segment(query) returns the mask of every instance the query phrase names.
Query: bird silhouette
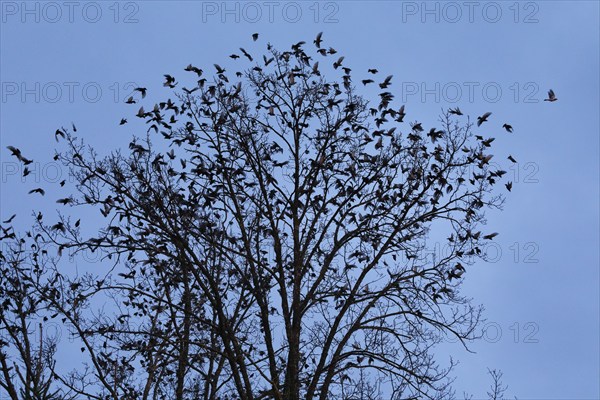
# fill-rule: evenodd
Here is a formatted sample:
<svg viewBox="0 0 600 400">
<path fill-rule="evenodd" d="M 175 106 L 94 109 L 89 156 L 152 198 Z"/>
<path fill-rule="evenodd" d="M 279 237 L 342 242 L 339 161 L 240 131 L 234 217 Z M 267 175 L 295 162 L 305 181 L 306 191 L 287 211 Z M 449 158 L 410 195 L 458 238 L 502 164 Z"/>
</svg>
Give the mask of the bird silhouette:
<svg viewBox="0 0 600 400">
<path fill-rule="evenodd" d="M 385 89 L 386 88 L 390 85 L 393 75 L 388 75 L 383 82 L 379 84 L 379 86 L 381 89 Z"/>
<path fill-rule="evenodd" d="M 240 47 L 240 50 L 245 57 L 249 59 L 249 61 L 253 62 L 253 57 L 243 48 Z"/>
<path fill-rule="evenodd" d="M 253 41 L 257 42 L 256 41 L 258 40 L 259 34 L 257 33 L 253 33 L 252 36 Z"/>
<path fill-rule="evenodd" d="M 127 104 L 134 104 L 138 102 L 131 96 L 124 102 Z"/>
<path fill-rule="evenodd" d="M 481 116 L 477 118 L 478 122 L 477 121 L 477 126 L 481 126 L 482 123 L 487 121 L 488 117 L 493 113 L 489 112 L 486 112 Z"/>
<path fill-rule="evenodd" d="M 505 184 L 506 189 L 510 192 L 511 192 L 512 188 L 512 182 L 509 181 L 509 182 Z"/>
<path fill-rule="evenodd" d="M 484 236 L 483 235 L 483 239 L 490 240 L 491 240 L 499 234 L 496 232 L 495 232 Z"/>
<path fill-rule="evenodd" d="M 548 98 L 543 100 L 546 101 L 553 102 L 558 100 L 558 99 L 555 94 L 553 90 L 551 88 L 548 92 Z"/>
<path fill-rule="evenodd" d="M 365 86 L 370 83 L 374 83 L 374 80 L 372 79 L 365 79 L 363 80 L 362 81 L 363 85 L 365 85 Z"/>
<path fill-rule="evenodd" d="M 341 65 L 345 57 L 343 56 L 341 56 L 337 61 L 333 63 L 333 65 L 334 69 L 338 69 Z"/>
<path fill-rule="evenodd" d="M 142 98 L 145 98 L 147 93 L 147 88 L 143 87 L 137 87 L 139 88 L 135 88 L 134 91 L 137 91 L 141 93 Z"/>
<path fill-rule="evenodd" d="M 127 119 L 126 118 L 122 118 L 119 125 L 123 125 L 127 123 Z"/>
<path fill-rule="evenodd" d="M 163 84 L 164 87 L 174 88 L 177 84 L 174 77 L 168 74 L 165 74 L 164 77 L 165 77 L 165 81 Z"/>
<path fill-rule="evenodd" d="M 461 111 L 459 107 L 455 107 L 457 108 L 451 109 L 450 108 L 449 113 L 452 114 L 460 116 L 464 114 Z"/>
<path fill-rule="evenodd" d="M 507 159 L 514 163 L 517 163 L 516 159 L 513 158 L 512 155 L 510 155 L 506 158 L 509 158 Z"/>
<path fill-rule="evenodd" d="M 13 214 L 11 217 L 6 220 L 3 221 L 3 223 L 7 224 L 11 222 L 12 222 L 12 221 L 16 216 L 16 214 Z"/>
<path fill-rule="evenodd" d="M 32 163 L 34 161 L 24 157 L 19 149 L 14 147 L 15 146 L 7 146 L 7 149 L 11 151 L 12 155 L 16 157 L 19 161 L 23 162 L 24 165 L 28 165 Z"/>
<path fill-rule="evenodd" d="M 377 74 L 378 72 L 378 70 L 373 68 L 372 69 L 368 69 L 368 72 L 372 74 Z"/>
<path fill-rule="evenodd" d="M 55 139 L 58 143 L 59 139 L 59 137 L 62 137 L 64 140 L 65 136 L 66 138 L 64 130 L 57 129 L 55 132 Z"/>
<path fill-rule="evenodd" d="M 316 37 L 314 41 L 313 42 L 316 46 L 317 48 L 321 48 L 321 45 L 323 32 L 319 32 Z"/>
<path fill-rule="evenodd" d="M 42 196 L 45 195 L 45 191 L 41 188 L 35 188 L 37 189 L 33 189 L 28 192 L 28 194 L 38 193 L 42 195 Z"/>
<path fill-rule="evenodd" d="M 513 127 L 510 125 L 505 123 L 502 127 L 508 132 L 511 133 L 513 132 Z"/>
</svg>

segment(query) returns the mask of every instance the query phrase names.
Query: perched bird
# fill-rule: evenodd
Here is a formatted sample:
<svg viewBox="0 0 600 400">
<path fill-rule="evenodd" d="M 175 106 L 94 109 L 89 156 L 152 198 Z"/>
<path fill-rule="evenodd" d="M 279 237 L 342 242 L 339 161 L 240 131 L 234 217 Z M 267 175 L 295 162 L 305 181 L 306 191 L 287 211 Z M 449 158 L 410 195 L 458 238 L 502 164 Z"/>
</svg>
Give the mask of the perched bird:
<svg viewBox="0 0 600 400">
<path fill-rule="evenodd" d="M 512 182 L 509 182 L 505 184 L 505 186 L 509 192 L 511 192 L 512 186 Z"/>
<path fill-rule="evenodd" d="M 312 42 L 317 46 L 315 47 L 319 48 L 321 47 L 322 37 L 323 32 L 319 32 L 316 37 L 314 41 Z"/>
<path fill-rule="evenodd" d="M 452 114 L 460 116 L 464 114 L 461 111 L 459 107 L 455 107 L 457 108 L 451 109 L 450 108 L 449 113 Z"/>
<path fill-rule="evenodd" d="M 554 91 L 551 88 L 548 92 L 548 98 L 543 100 L 546 101 L 553 102 L 558 100 L 556 96 L 555 95 Z"/>
<path fill-rule="evenodd" d="M 259 36 L 259 34 L 257 33 L 253 33 L 252 36 L 253 41 L 257 41 Z"/>
<path fill-rule="evenodd" d="M 137 87 L 139 88 L 135 88 L 134 91 L 137 91 L 141 93 L 142 98 L 146 98 L 147 88 L 143 87 Z"/>
<path fill-rule="evenodd" d="M 491 112 L 487 112 L 481 116 L 477 118 L 478 122 L 477 121 L 477 126 L 481 126 L 482 123 L 487 121 L 488 117 L 492 114 Z"/>
<path fill-rule="evenodd" d="M 38 193 L 42 195 L 42 196 L 45 195 L 45 191 L 41 188 L 35 188 L 37 189 L 33 189 L 28 192 L 28 194 Z"/>
<path fill-rule="evenodd" d="M 502 127 L 508 132 L 511 133 L 513 132 L 513 127 L 510 125 L 505 123 Z"/>
<path fill-rule="evenodd" d="M 514 163 L 518 163 L 517 162 L 512 156 L 513 155 L 510 155 L 506 158 L 509 158 L 507 159 Z"/>
</svg>

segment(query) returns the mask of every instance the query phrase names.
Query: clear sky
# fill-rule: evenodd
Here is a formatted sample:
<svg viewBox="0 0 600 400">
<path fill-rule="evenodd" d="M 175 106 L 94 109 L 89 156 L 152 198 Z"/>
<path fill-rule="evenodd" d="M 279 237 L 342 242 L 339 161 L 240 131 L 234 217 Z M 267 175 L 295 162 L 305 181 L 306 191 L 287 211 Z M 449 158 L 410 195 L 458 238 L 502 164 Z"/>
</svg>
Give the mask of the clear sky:
<svg viewBox="0 0 600 400">
<path fill-rule="evenodd" d="M 135 110 L 123 103 L 135 84 L 147 87 L 152 102 L 166 100 L 167 92 L 162 86 L 163 74 L 180 75 L 188 63 L 207 69 L 214 63 L 227 64 L 227 56 L 242 46 L 253 50 L 269 41 L 282 49 L 302 39 L 310 43 L 320 30 L 326 45 L 336 47 L 357 78 L 374 66 L 385 74 L 393 74 L 396 99 L 406 104 L 407 118 L 434 124 L 442 108 L 458 106 L 473 117 L 492 110 L 489 135 L 497 136 L 496 154 L 511 154 L 519 161 L 510 172 L 514 186 L 502 212 L 489 212 L 488 225 L 501 234 L 487 250 L 492 263 L 479 263 L 468 270 L 464 292 L 486 306 L 486 340 L 472 344 L 473 355 L 447 343 L 440 351 L 458 358 L 456 389 L 482 397 L 487 389 L 486 367 L 502 369 L 510 394 L 522 399 L 600 399 L 599 298 L 599 84 L 600 13 L 598 1 L 447 1 L 324 1 L 151 1 L 44 2 L 1 1 L 0 55 L 1 219 L 18 212 L 15 226 L 23 229 L 32 223 L 32 209 L 54 210 L 56 206 L 47 200 L 59 192 L 50 190 L 45 203 L 27 194 L 28 189 L 64 179 L 51 161 L 55 144 L 53 134 L 57 127 L 74 123 L 88 142 L 103 151 L 127 144 L 135 126 L 118 127 L 118 121 L 125 115 L 133 121 Z M 26 156 L 36 159 L 32 173 L 23 184 L 18 165 L 5 148 L 8 144 L 20 147 Z M 555 104 L 542 101 L 551 87 L 559 99 Z M 504 121 L 515 127 L 512 135 L 500 131 Z M 260 32 L 259 42 L 253 43 L 249 35 Z"/>
</svg>

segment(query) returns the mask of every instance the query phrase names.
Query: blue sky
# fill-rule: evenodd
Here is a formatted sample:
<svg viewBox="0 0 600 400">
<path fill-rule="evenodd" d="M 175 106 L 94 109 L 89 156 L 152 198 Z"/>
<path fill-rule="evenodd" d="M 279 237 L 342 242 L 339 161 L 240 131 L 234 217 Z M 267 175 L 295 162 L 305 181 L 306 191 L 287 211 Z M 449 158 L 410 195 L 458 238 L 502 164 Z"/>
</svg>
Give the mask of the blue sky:
<svg viewBox="0 0 600 400">
<path fill-rule="evenodd" d="M 2 0 L 0 34 L 0 98 L 1 172 L 0 216 L 4 219 L 17 212 L 16 226 L 25 229 L 31 222 L 32 209 L 54 211 L 55 206 L 27 195 L 28 189 L 64 179 L 52 161 L 55 128 L 74 122 L 82 136 L 102 152 L 127 144 L 136 125 L 117 127 L 121 116 L 133 117 L 136 110 L 122 103 L 136 84 L 147 87 L 151 101 L 163 101 L 169 93 L 162 86 L 163 74 L 179 75 L 189 62 L 202 68 L 230 62 L 227 56 L 241 47 L 263 50 L 267 41 L 281 48 L 301 40 L 309 42 L 322 30 L 324 41 L 344 55 L 357 78 L 371 66 L 394 76 L 393 92 L 406 106 L 408 119 L 435 123 L 442 108 L 458 106 L 473 117 L 492 110 L 489 134 L 497 137 L 496 153 L 513 155 L 519 163 L 509 172 L 515 185 L 502 212 L 490 211 L 487 224 L 500 234 L 487 252 L 493 262 L 477 264 L 469 270 L 463 291 L 486 306 L 486 339 L 472 345 L 475 355 L 447 343 L 440 350 L 458 359 L 456 389 L 482 397 L 488 385 L 486 367 L 502 369 L 510 393 L 521 399 L 600 399 L 599 296 L 599 95 L 600 3 L 596 1 L 451 2 L 373 1 L 222 2 L 182 1 L 15 2 Z M 19 146 L 26 156 L 36 159 L 33 172 L 24 183 L 5 146 Z M 552 87 L 560 100 L 554 103 L 541 101 Z M 514 134 L 502 133 L 500 126 L 506 121 L 514 126 Z M 250 34 L 260 32 L 260 40 L 253 44 Z M 59 194 L 52 189 L 46 197 Z"/>
</svg>

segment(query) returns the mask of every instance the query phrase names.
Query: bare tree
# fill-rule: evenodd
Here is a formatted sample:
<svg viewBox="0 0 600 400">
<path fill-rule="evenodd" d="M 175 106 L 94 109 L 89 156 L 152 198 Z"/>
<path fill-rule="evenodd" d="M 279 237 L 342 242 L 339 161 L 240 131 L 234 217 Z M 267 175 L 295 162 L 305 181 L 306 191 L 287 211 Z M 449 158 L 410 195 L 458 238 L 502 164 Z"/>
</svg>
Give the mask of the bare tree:
<svg viewBox="0 0 600 400">
<path fill-rule="evenodd" d="M 405 123 L 405 107 L 394 104 L 391 76 L 380 79 L 380 90 L 374 102 L 359 94 L 343 58 L 323 47 L 319 39 L 313 56 L 302 41 L 283 53 L 271 47 L 260 59 L 241 49 L 251 66 L 230 75 L 217 64 L 213 75 L 191 65 L 186 68 L 195 82 L 185 87 L 168 74 L 164 85 L 176 89 L 176 97 L 136 112 L 149 128 L 146 134 L 133 140 L 128 147 L 101 158 L 69 130 L 56 131 L 66 148 L 54 157 L 69 167 L 77 183 L 74 192 L 57 201 L 65 205 L 98 209 L 106 222 L 89 237 L 84 212 L 78 220 L 75 211 L 49 223 L 40 213 L 32 233 L 38 246 L 57 246 L 58 258 L 48 256 L 47 280 L 29 280 L 36 297 L 50 314 L 59 316 L 80 341 L 87 364 L 65 375 L 49 364 L 62 393 L 97 399 L 390 399 L 447 398 L 451 393 L 450 366 L 437 365 L 433 350 L 446 334 L 465 342 L 475 338 L 482 311 L 458 292 L 467 266 L 483 255 L 480 247 L 497 233 L 481 233 L 485 209 L 501 207 L 502 196 L 492 190 L 505 172 L 490 165 L 492 139 L 475 135 L 476 126 L 457 109 L 444 112 L 437 123 L 425 128 L 420 122 Z M 61 256 L 66 250 L 73 256 L 89 250 L 102 254 L 102 263 L 83 275 L 74 276 L 61 269 Z M 432 234 L 445 238 L 448 251 L 438 257 L 422 257 Z M 479 118 L 479 125 L 491 118 L 488 112 Z"/>
</svg>

